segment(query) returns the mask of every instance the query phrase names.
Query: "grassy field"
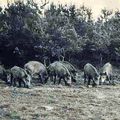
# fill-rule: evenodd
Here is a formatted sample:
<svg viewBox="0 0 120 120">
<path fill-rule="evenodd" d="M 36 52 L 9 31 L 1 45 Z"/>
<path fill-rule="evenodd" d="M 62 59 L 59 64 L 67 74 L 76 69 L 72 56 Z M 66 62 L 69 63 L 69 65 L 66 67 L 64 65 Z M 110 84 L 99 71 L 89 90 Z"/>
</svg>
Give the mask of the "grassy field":
<svg viewBox="0 0 120 120">
<path fill-rule="evenodd" d="M 10 87 L 5 85 L 1 83 L 0 86 L 0 120 L 120 120 L 120 85 L 112 86 L 104 85 L 97 88 L 86 88 L 85 86 L 71 87 L 52 85 L 38 86 L 34 87 L 31 89 L 22 88 Z"/>
</svg>

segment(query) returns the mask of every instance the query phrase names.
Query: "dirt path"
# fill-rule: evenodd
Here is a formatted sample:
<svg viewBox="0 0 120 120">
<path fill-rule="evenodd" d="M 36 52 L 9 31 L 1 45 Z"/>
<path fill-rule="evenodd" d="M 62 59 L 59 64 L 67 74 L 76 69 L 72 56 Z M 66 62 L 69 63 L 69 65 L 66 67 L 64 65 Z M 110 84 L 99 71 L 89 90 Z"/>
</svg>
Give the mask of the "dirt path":
<svg viewBox="0 0 120 120">
<path fill-rule="evenodd" d="M 39 87 L 35 87 L 31 89 L 20 88 L 16 88 L 4 86 L 0 86 L 0 120 L 120 120 L 120 86 L 103 86 L 96 88 L 85 88 L 87 87 L 74 88 L 50 86 Z"/>
</svg>

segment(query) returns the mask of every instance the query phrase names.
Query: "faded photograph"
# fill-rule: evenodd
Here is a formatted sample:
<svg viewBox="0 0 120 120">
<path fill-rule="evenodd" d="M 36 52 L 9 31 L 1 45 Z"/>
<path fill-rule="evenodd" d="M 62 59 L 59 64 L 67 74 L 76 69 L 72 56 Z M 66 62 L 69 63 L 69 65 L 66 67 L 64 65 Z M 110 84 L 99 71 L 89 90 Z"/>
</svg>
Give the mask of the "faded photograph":
<svg viewBox="0 0 120 120">
<path fill-rule="evenodd" d="M 46 0 L 0 0 L 0 120 L 120 120 L 120 47 L 120 0 Z"/>
</svg>

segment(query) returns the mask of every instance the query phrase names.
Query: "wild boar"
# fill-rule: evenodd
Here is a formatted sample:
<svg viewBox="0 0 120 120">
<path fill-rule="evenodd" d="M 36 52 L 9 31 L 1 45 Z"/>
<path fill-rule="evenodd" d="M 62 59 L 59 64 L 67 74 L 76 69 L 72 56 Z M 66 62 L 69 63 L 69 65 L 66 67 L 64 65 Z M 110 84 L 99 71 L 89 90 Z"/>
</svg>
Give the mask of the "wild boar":
<svg viewBox="0 0 120 120">
<path fill-rule="evenodd" d="M 100 74 L 100 83 L 98 84 L 102 84 L 106 81 L 109 81 L 109 84 L 114 84 L 114 81 L 112 79 L 113 71 L 112 66 L 109 62 L 107 63 L 103 66 L 102 71 Z"/>
<path fill-rule="evenodd" d="M 47 70 L 45 66 L 41 63 L 37 61 L 31 61 L 29 62 L 24 65 L 24 69 L 30 74 L 31 74 L 31 75 L 33 79 L 37 77 L 36 76 L 40 78 L 40 82 L 42 83 L 46 83 L 46 82 L 48 78 Z"/>
<path fill-rule="evenodd" d="M 28 87 L 28 89 L 31 85 L 31 76 L 23 69 L 17 66 L 13 66 L 15 67 L 12 67 L 7 75 L 8 83 L 9 81 L 10 85 L 16 86 L 17 84 L 16 85 L 17 81 L 19 83 L 19 87 L 21 87 L 22 82 L 24 85 L 24 87 Z"/>
<path fill-rule="evenodd" d="M 92 79 L 92 86 L 94 87 L 98 85 L 99 79 L 99 74 L 97 70 L 94 66 L 89 63 L 87 63 L 84 67 L 84 84 L 86 84 L 86 79 L 87 81 L 87 86 L 88 88 Z"/>
<path fill-rule="evenodd" d="M 72 64 L 66 61 L 58 61 L 60 62 L 68 69 L 71 75 L 71 78 L 72 82 L 76 82 L 77 80 L 77 74 L 78 76 L 77 70 Z"/>
<path fill-rule="evenodd" d="M 1 64 L 0 67 L 0 79 L 6 82 L 7 82 L 6 70 L 5 69 Z"/>
<path fill-rule="evenodd" d="M 56 82 L 57 76 L 59 80 L 58 84 L 60 84 L 62 79 L 64 80 L 65 85 L 71 85 L 71 75 L 68 69 L 61 63 L 57 61 L 49 65 L 47 69 L 48 69 L 48 73 L 50 78 L 51 76 L 54 82 L 54 85 Z"/>
</svg>

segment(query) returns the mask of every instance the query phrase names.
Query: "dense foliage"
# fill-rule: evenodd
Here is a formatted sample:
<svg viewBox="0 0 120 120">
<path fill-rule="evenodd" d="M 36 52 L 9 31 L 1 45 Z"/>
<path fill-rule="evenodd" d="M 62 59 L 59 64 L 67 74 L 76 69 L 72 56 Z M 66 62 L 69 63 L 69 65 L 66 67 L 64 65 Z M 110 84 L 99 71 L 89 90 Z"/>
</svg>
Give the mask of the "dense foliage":
<svg viewBox="0 0 120 120">
<path fill-rule="evenodd" d="M 48 8 L 44 10 L 45 4 L 40 7 L 36 4 L 32 2 L 28 1 L 27 3 L 17 2 L 13 4 L 8 5 L 5 9 L 0 8 L 0 59 L 1 63 L 9 67 L 15 65 L 21 66 L 25 63 L 30 60 L 38 60 L 42 62 L 47 61 L 47 63 L 52 62 L 55 60 L 64 59 L 72 62 L 79 67 L 83 65 L 87 62 L 91 62 L 99 65 L 105 62 L 109 61 L 118 64 L 120 60 L 120 14 L 119 10 L 114 13 L 110 11 L 106 10 L 102 10 L 101 15 L 96 21 L 93 20 L 92 15 L 92 11 L 84 6 L 82 6 L 77 10 L 74 5 L 69 7 L 67 6 L 50 4 Z"/>
</svg>

